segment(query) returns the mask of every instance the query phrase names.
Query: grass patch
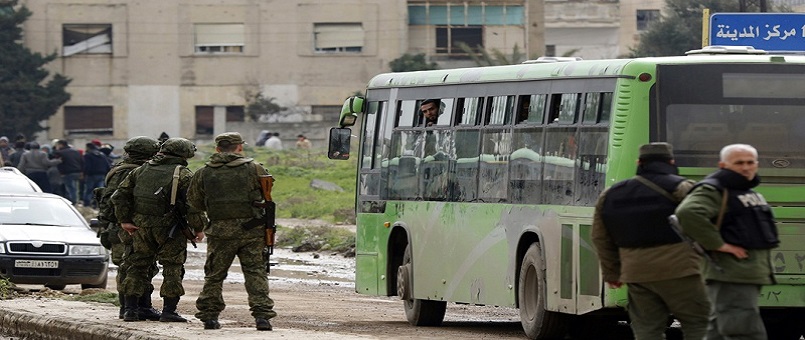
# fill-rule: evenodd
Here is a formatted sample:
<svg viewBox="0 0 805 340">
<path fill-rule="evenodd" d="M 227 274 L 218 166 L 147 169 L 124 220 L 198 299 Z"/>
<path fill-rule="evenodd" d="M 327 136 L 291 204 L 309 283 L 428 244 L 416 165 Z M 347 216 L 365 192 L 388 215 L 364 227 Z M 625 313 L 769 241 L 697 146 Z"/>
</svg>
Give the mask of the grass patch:
<svg viewBox="0 0 805 340">
<path fill-rule="evenodd" d="M 13 284 L 9 280 L 4 278 L 0 278 L 0 299 L 7 299 L 10 297 L 12 290 Z"/>
<path fill-rule="evenodd" d="M 293 149 L 276 151 L 247 145 L 243 153 L 263 164 L 275 178 L 272 197 L 277 204 L 277 218 L 321 219 L 336 223 L 354 223 L 355 182 L 357 165 L 356 157 L 346 161 L 336 161 L 327 159 L 325 150 L 315 149 L 310 151 Z M 194 171 L 204 166 L 210 155 L 215 152 L 213 144 L 199 145 L 195 157 L 189 161 L 189 168 Z M 309 185 L 313 179 L 331 182 L 343 188 L 343 192 L 322 190 L 313 188 Z"/>
<path fill-rule="evenodd" d="M 88 294 L 70 295 L 65 295 L 64 300 L 87 302 L 107 303 L 119 306 L 118 294 L 114 292 L 104 291 L 99 291 Z"/>
<path fill-rule="evenodd" d="M 277 232 L 277 246 L 294 248 L 302 246 L 308 247 L 304 251 L 310 251 L 325 250 L 337 252 L 347 252 L 355 247 L 355 233 L 349 230 L 342 228 L 330 226 L 301 226 L 292 228 L 280 227 Z"/>
</svg>

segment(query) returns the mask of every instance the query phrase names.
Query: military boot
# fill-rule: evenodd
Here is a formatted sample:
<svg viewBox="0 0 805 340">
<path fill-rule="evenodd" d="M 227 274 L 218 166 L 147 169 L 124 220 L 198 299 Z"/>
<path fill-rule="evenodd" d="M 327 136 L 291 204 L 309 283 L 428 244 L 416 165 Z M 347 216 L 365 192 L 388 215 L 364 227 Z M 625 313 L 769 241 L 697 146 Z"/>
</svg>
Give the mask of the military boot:
<svg viewBox="0 0 805 340">
<path fill-rule="evenodd" d="M 124 314 L 126 309 L 125 296 L 122 294 L 120 293 L 118 294 L 120 307 L 119 314 L 119 319 L 124 319 Z"/>
<path fill-rule="evenodd" d="M 123 320 L 127 322 L 132 321 L 140 321 L 138 314 L 138 301 L 139 297 L 135 295 L 125 295 L 125 310 Z"/>
<path fill-rule="evenodd" d="M 273 329 L 271 324 L 270 323 L 267 319 L 260 318 L 256 318 L 255 321 L 257 330 L 265 330 L 270 331 Z"/>
<path fill-rule="evenodd" d="M 176 313 L 176 310 L 180 297 L 163 297 L 164 302 L 161 316 L 159 320 L 161 322 L 187 322 L 189 321 Z"/>
<path fill-rule="evenodd" d="M 152 307 L 151 296 L 152 290 L 146 290 L 139 298 L 139 302 L 138 315 L 141 321 L 142 320 L 159 321 L 161 317 L 160 313 Z"/>
</svg>

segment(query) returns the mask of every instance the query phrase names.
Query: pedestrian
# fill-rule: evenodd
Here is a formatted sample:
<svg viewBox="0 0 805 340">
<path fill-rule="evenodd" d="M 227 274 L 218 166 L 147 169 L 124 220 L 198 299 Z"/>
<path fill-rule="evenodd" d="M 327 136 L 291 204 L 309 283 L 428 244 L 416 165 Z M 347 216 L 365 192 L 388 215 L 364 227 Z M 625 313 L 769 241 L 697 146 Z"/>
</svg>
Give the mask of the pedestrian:
<svg viewBox="0 0 805 340">
<path fill-rule="evenodd" d="M 82 196 L 83 204 L 85 207 L 96 206 L 97 202 L 93 203 L 93 193 L 95 188 L 104 187 L 104 179 L 111 168 L 111 164 L 106 156 L 99 149 L 96 143 L 92 142 L 86 144 L 86 150 L 83 156 L 84 168 L 83 166 L 84 188 L 84 192 Z"/>
<path fill-rule="evenodd" d="M 43 192 L 49 193 L 53 193 L 48 176 L 48 170 L 62 162 L 60 159 L 50 159 L 45 151 L 41 150 L 40 145 L 36 142 L 31 142 L 29 151 L 23 154 L 18 165 L 18 169 L 38 185 Z"/>
<path fill-rule="evenodd" d="M 6 161 L 7 165 L 11 166 L 16 167 L 18 166 L 22 155 L 26 152 L 25 145 L 26 147 L 26 141 L 15 141 L 14 144 L 13 152 L 10 153 L 9 157 Z"/>
<path fill-rule="evenodd" d="M 58 140 L 55 145 L 56 149 L 54 153 L 55 157 L 61 159 L 62 163 L 57 166 L 62 178 L 62 180 L 64 187 L 64 197 L 66 198 L 74 205 L 78 202 L 79 196 L 78 187 L 78 183 L 81 178 L 83 170 L 83 157 L 78 151 L 72 148 L 66 140 Z"/>
<path fill-rule="evenodd" d="M 299 134 L 297 137 L 296 148 L 299 149 L 304 149 L 306 150 L 311 148 L 312 144 L 303 134 Z"/>
<path fill-rule="evenodd" d="M 619 288 L 623 283 L 627 284 L 628 313 L 631 321 L 631 327 L 637 340 L 663 339 L 670 314 L 680 320 L 685 339 L 703 339 L 707 331 L 709 305 L 701 272 L 701 257 L 673 230 L 667 219 L 695 183 L 680 176 L 674 162 L 671 144 L 664 143 L 651 143 L 640 146 L 636 176 L 615 184 L 600 195 L 596 205 L 592 230 L 592 239 L 600 260 L 603 279 L 611 288 Z"/>
<path fill-rule="evenodd" d="M 210 222 L 204 233 L 207 237 L 207 260 L 205 264 L 205 283 L 195 305 L 199 310 L 195 316 L 204 322 L 204 329 L 220 329 L 218 318 L 225 306 L 222 294 L 222 284 L 236 255 L 243 271 L 250 309 L 258 330 L 273 330 L 268 320 L 276 316 L 273 300 L 269 296 L 269 290 L 265 264 L 262 253 L 265 246 L 265 228 L 245 228 L 242 223 L 261 217 L 263 213 L 262 209 L 256 208 L 253 203 L 264 201 L 258 175 L 268 175 L 268 171 L 252 159 L 243 155 L 244 140 L 238 132 L 227 132 L 216 136 L 215 140 L 217 153 L 213 154 L 206 166 L 198 170 L 192 179 L 188 193 L 188 203 L 197 209 L 206 211 Z"/>
<path fill-rule="evenodd" d="M 1 136 L 0 139 L 0 159 L 4 160 L 5 162 L 9 162 L 9 157 L 14 151 L 14 150 L 9 143 L 9 139 L 5 136 Z M 6 165 L 11 165 L 10 163 Z"/>
<path fill-rule="evenodd" d="M 266 141 L 264 145 L 266 148 L 274 150 L 281 150 L 283 149 L 282 142 L 279 136 L 281 135 L 277 132 L 274 132 Z"/>
<path fill-rule="evenodd" d="M 120 163 L 109 171 L 104 180 L 106 186 L 100 189 L 98 203 L 99 212 L 98 219 L 103 230 L 100 234 L 101 242 L 111 252 L 111 261 L 118 266 L 116 279 L 118 294 L 120 302 L 119 318 L 123 320 L 125 309 L 125 293 L 122 288 L 130 266 L 126 258 L 133 250 L 132 236 L 122 230 L 115 215 L 114 206 L 111 201 L 111 197 L 124 178 L 134 169 L 145 163 L 159 151 L 158 141 L 148 137 L 140 136 L 129 139 L 124 146 L 125 155 Z M 151 296 L 154 288 L 151 282 L 159 270 L 155 262 L 148 268 L 148 279 L 143 294 L 139 296 L 137 314 L 139 320 L 147 320 L 158 321 L 162 315 L 152 307 Z"/>
<path fill-rule="evenodd" d="M 191 208 L 187 210 L 187 216 L 178 216 L 177 211 L 185 210 L 186 202 L 179 199 L 186 191 L 193 174 L 187 167 L 187 159 L 192 158 L 195 152 L 195 145 L 185 138 L 169 138 L 161 144 L 159 152 L 151 159 L 129 173 L 119 186 L 111 198 L 114 205 L 115 215 L 123 230 L 133 236 L 133 251 L 125 260 L 130 267 L 123 283 L 125 303 L 124 321 L 139 321 L 139 297 L 144 295 L 148 280 L 150 268 L 157 259 L 163 267 L 163 280 L 160 290 L 160 296 L 164 299 L 160 322 L 188 322 L 176 310 L 181 296 L 185 293 L 182 283 L 185 262 L 187 257 L 187 240 L 176 227 L 186 223 L 195 233 L 194 240 L 199 241 L 204 237 L 202 229 L 206 221 L 204 213 Z"/>
<path fill-rule="evenodd" d="M 758 340 L 768 339 L 759 311 L 758 299 L 762 285 L 775 284 L 770 251 L 779 244 L 777 230 L 770 206 L 761 195 L 752 189 L 761 183 L 758 173 L 758 153 L 754 147 L 744 144 L 734 144 L 723 147 L 720 153 L 719 169 L 697 184 L 675 211 L 683 230 L 709 252 L 715 265 L 709 264 L 705 269 L 707 290 L 712 306 L 710 313 L 707 340 L 733 339 Z"/>
</svg>

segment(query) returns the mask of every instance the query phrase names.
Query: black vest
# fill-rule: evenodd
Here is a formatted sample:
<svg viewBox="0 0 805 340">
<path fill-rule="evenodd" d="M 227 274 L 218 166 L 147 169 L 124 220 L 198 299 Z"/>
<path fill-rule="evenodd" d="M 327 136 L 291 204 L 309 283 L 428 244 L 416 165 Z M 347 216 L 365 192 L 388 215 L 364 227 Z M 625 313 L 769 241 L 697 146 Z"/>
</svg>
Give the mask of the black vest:
<svg viewBox="0 0 805 340">
<path fill-rule="evenodd" d="M 730 179 L 723 180 L 727 177 L 735 177 L 730 174 L 725 174 L 722 169 L 697 184 L 697 186 L 707 184 L 716 187 L 719 191 L 728 190 L 726 212 L 720 228 L 720 233 L 724 242 L 748 249 L 769 249 L 777 247 L 779 243 L 778 234 L 771 208 L 762 195 L 748 188 L 726 186 Z"/>
<path fill-rule="evenodd" d="M 669 226 L 668 216 L 673 214 L 679 202 L 669 200 L 669 198 L 635 179 L 629 179 L 616 184 L 607 191 L 603 205 L 601 215 L 607 230 L 613 241 L 618 247 L 635 248 L 649 247 L 682 242 L 682 238 Z M 655 174 L 646 178 L 667 192 L 672 193 L 685 178 L 671 174 Z"/>
</svg>

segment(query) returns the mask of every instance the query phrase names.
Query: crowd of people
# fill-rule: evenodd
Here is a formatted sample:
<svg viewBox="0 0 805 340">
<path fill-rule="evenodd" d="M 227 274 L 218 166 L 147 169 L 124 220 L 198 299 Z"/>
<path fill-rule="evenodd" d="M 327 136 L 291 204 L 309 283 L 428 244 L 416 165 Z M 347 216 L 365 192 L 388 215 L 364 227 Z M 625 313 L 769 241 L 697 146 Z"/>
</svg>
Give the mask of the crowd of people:
<svg viewBox="0 0 805 340">
<path fill-rule="evenodd" d="M 114 145 L 102 143 L 99 139 L 94 139 L 85 145 L 84 149 L 77 149 L 65 140 L 54 139 L 51 144 L 42 145 L 35 141 L 28 141 L 24 135 L 18 134 L 12 144 L 7 136 L 0 137 L 0 166 L 8 166 L 15 167 L 38 185 L 44 192 L 57 194 L 66 198 L 75 205 L 80 204 L 97 208 L 97 204 L 93 202 L 93 190 L 104 185 L 103 179 L 120 156 L 114 153 Z"/>
</svg>

